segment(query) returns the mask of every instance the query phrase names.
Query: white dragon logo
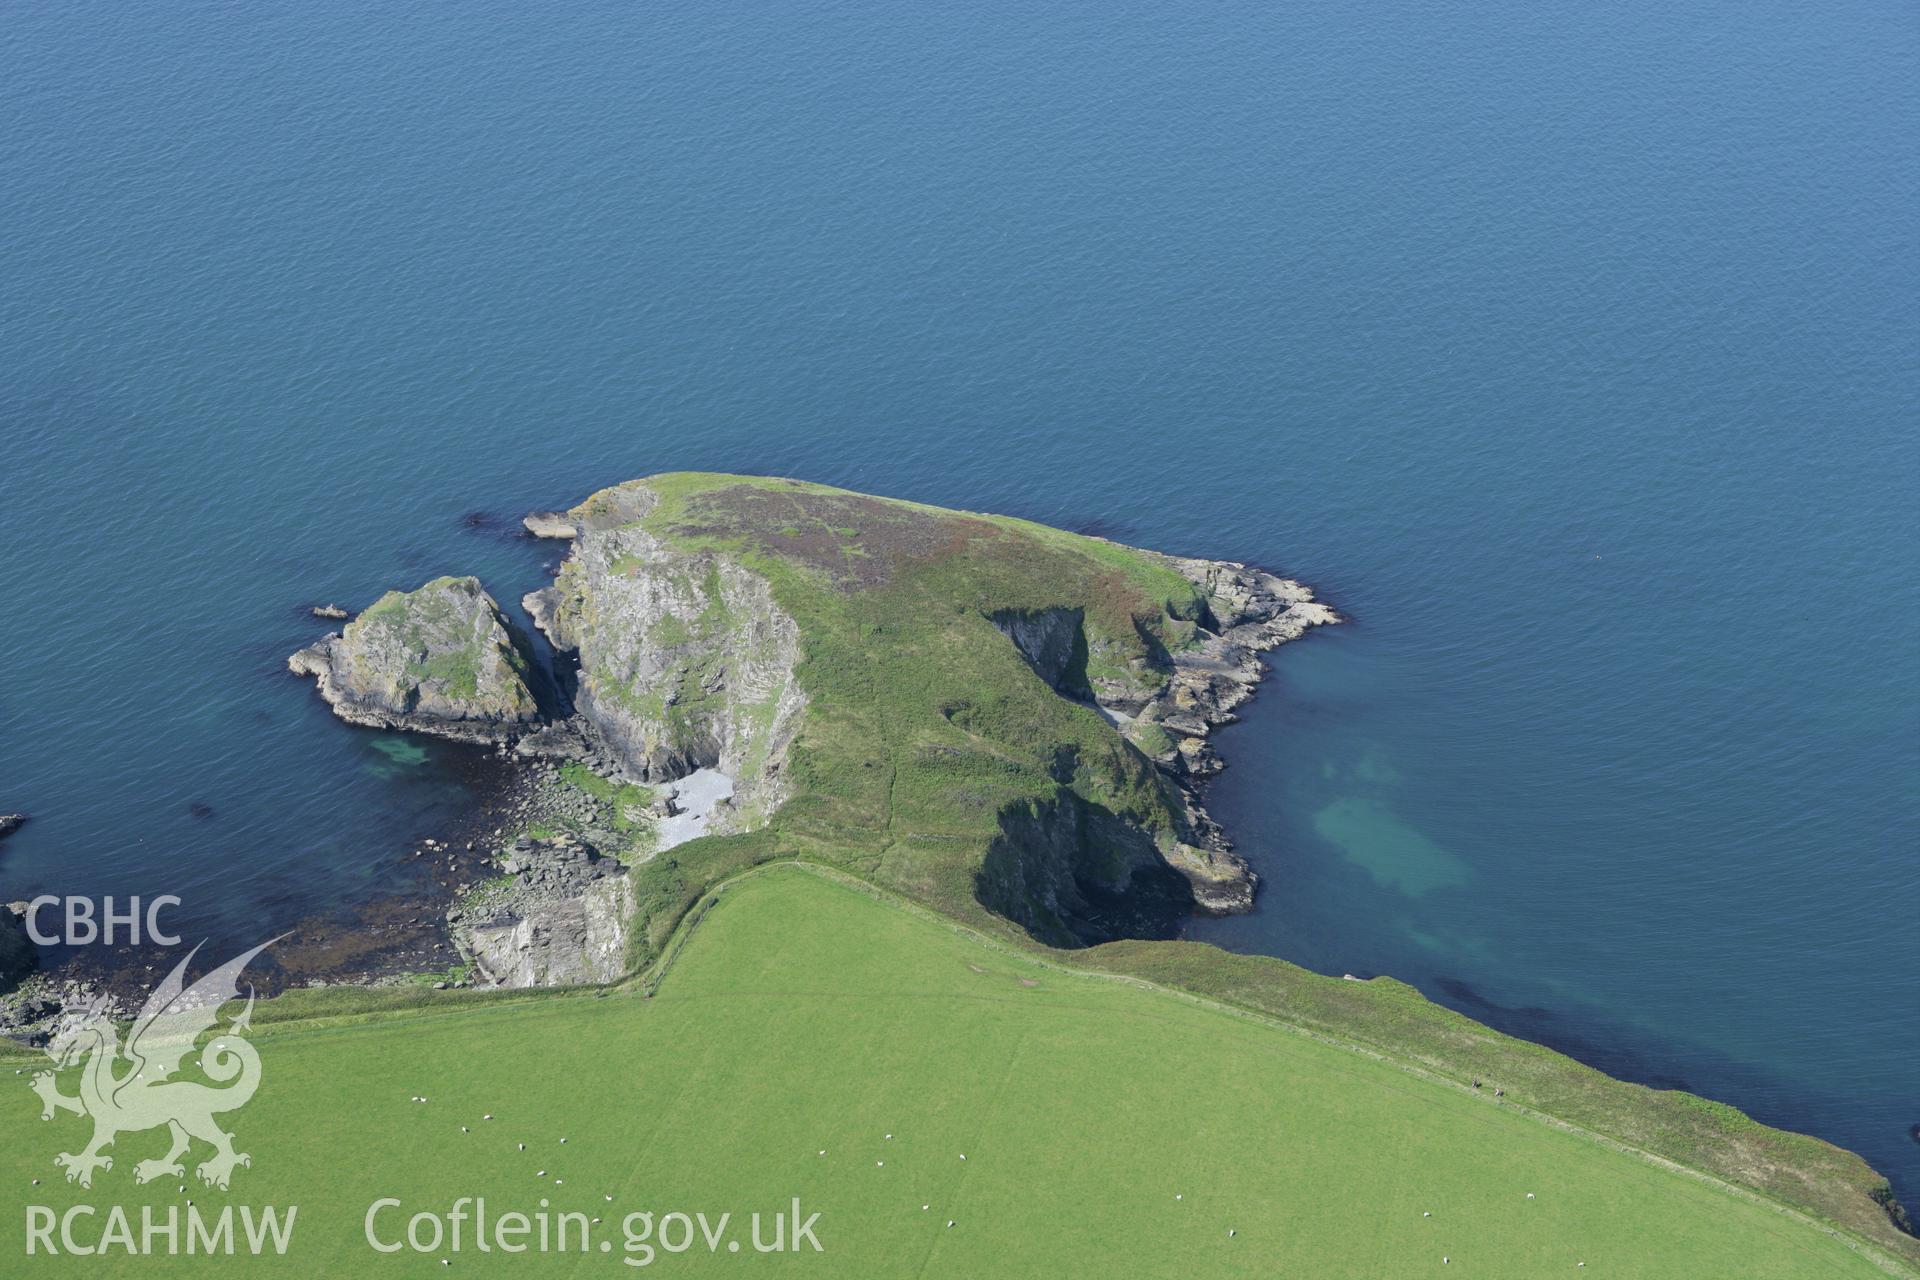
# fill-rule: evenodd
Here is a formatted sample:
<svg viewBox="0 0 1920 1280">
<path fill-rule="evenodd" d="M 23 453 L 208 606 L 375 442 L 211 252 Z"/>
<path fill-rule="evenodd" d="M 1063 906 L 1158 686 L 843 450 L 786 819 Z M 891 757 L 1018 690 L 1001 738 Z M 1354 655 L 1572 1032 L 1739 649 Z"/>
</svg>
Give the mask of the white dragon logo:
<svg viewBox="0 0 1920 1280">
<path fill-rule="evenodd" d="M 234 1150 L 233 1135 L 222 1130 L 214 1116 L 243 1107 L 255 1094 L 262 1076 L 259 1055 L 243 1036 L 249 1028 L 255 994 L 249 986 L 246 1008 L 197 1055 L 201 1073 L 224 1088 L 187 1080 L 169 1080 L 203 1033 L 214 1027 L 221 1006 L 239 997 L 237 979 L 247 964 L 276 938 L 243 954 L 186 988 L 182 977 L 199 948 L 195 948 L 152 993 L 130 1027 L 123 1051 L 114 1022 L 98 1002 L 80 1011 L 46 1047 L 56 1069 L 38 1072 L 30 1083 L 43 1102 L 43 1121 L 64 1110 L 93 1119 L 93 1138 L 80 1153 L 61 1153 L 54 1158 L 69 1182 L 90 1188 L 95 1169 L 112 1170 L 113 1159 L 102 1153 L 120 1134 L 167 1126 L 172 1146 L 163 1158 L 142 1160 L 133 1168 L 136 1182 L 145 1183 L 161 1177 L 185 1177 L 181 1160 L 195 1138 L 213 1146 L 214 1154 L 196 1168 L 201 1181 L 226 1190 L 235 1167 L 252 1164 L 249 1155 Z M 60 1094 L 55 1075 L 85 1057 L 78 1096 Z"/>
</svg>

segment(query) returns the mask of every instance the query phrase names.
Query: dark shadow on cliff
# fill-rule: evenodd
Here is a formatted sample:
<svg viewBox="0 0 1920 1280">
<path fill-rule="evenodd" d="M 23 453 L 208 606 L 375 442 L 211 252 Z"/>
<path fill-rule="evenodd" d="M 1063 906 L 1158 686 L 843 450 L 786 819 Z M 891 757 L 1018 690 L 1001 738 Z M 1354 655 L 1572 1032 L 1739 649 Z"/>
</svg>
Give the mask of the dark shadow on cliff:
<svg viewBox="0 0 1920 1280">
<path fill-rule="evenodd" d="M 1198 910 L 1190 883 L 1162 860 L 1149 834 L 1116 813 L 1063 787 L 1051 800 L 1014 806 L 1000 813 L 1000 834 L 993 838 L 974 877 L 975 899 L 985 908 L 1020 925 L 1038 941 L 1060 948 L 1078 948 L 1123 938 L 1167 939 L 1177 937 L 1183 922 Z"/>
</svg>

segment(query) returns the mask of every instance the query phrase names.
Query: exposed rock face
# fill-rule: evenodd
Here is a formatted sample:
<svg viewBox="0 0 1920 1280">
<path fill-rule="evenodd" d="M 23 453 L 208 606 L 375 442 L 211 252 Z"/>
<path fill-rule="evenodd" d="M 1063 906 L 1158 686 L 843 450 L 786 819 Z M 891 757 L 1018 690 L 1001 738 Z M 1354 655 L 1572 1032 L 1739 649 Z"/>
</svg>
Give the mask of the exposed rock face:
<svg viewBox="0 0 1920 1280">
<path fill-rule="evenodd" d="M 27 818 L 24 813 L 12 813 L 0 814 L 0 840 L 12 834 L 25 824 Z"/>
<path fill-rule="evenodd" d="M 578 530 L 572 518 L 564 512 L 533 512 L 523 518 L 523 525 L 530 535 L 537 538 L 572 539 L 578 535 Z"/>
<path fill-rule="evenodd" d="M 324 619 L 333 620 L 343 620 L 350 616 L 349 611 L 342 607 L 332 603 L 312 607 L 310 611 L 313 616 Z"/>
<path fill-rule="evenodd" d="M 623 975 L 634 900 L 627 868 L 577 842 L 524 841 L 505 857 L 510 880 L 477 893 L 448 913 L 456 944 L 472 968 L 475 985 L 513 988 L 612 982 Z"/>
<path fill-rule="evenodd" d="M 643 488 L 622 490 L 596 514 L 577 518 L 578 537 L 554 585 L 526 597 L 524 605 L 557 650 L 577 655 L 576 727 L 582 738 L 606 744 L 618 771 L 634 781 L 651 783 L 681 778 L 701 768 L 715 768 L 735 781 L 735 802 L 716 817 L 714 830 L 737 830 L 769 815 L 785 797 L 783 763 L 806 701 L 792 674 L 800 653 L 798 629 L 763 579 L 721 553 L 668 546 L 634 523 L 652 503 L 653 494 Z"/>
<path fill-rule="evenodd" d="M 291 671 L 317 677 L 321 695 L 341 718 L 361 725 L 415 730 L 470 741 L 504 741 L 540 723 L 542 716 L 529 683 L 531 669 L 522 638 L 475 578 L 442 577 L 410 593 L 389 592 L 342 630 L 289 658 Z"/>
<path fill-rule="evenodd" d="M 1043 681 L 1066 696 L 1091 701 L 1096 696 L 1088 681 L 1088 645 L 1084 629 L 1084 610 L 1076 608 L 1050 608 L 1039 610 L 1001 610 L 990 615 L 994 625 L 1005 633 Z"/>
</svg>

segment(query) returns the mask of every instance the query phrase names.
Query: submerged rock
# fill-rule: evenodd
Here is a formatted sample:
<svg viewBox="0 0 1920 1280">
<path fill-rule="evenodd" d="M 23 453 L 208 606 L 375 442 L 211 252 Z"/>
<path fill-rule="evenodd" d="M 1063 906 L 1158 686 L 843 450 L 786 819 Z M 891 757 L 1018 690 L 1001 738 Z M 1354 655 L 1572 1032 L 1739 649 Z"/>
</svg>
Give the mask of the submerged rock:
<svg viewBox="0 0 1920 1280">
<path fill-rule="evenodd" d="M 12 834 L 26 823 L 28 817 L 23 813 L 10 813 L 0 814 L 0 840 Z"/>
<path fill-rule="evenodd" d="M 441 577 L 411 592 L 390 591 L 339 632 L 291 656 L 288 667 L 297 674 L 316 676 L 321 695 L 342 719 L 367 726 L 408 729 L 471 741 L 505 741 L 541 723 L 542 715 L 530 685 L 531 667 L 522 637 L 474 577 Z"/>
<path fill-rule="evenodd" d="M 26 903 L 0 904 L 0 991 L 10 990 L 35 964 L 36 950 L 27 931 L 25 917 Z"/>
<path fill-rule="evenodd" d="M 568 540 L 578 536 L 578 529 L 570 515 L 563 512 L 540 511 L 528 514 L 521 523 L 532 537 Z"/>
</svg>

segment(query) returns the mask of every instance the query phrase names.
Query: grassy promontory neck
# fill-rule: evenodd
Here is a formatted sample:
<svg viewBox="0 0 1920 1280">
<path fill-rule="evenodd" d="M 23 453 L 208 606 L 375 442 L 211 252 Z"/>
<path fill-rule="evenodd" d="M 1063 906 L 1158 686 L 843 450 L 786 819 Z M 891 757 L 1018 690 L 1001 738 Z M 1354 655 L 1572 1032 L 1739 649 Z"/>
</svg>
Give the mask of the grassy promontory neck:
<svg viewBox="0 0 1920 1280">
<path fill-rule="evenodd" d="M 479 582 L 449 577 L 383 600 L 291 661 L 348 721 L 487 741 L 528 759 L 551 791 L 586 804 L 503 839 L 500 879 L 456 908 L 456 930 L 479 985 L 539 985 L 655 972 L 719 884 L 757 865 L 784 860 L 822 864 L 1057 962 L 1145 979 L 1282 1021 L 1525 1110 L 1739 1186 L 1914 1261 L 1920 1256 L 1882 1179 L 1857 1157 L 1816 1139 L 1770 1129 L 1717 1102 L 1617 1082 L 1556 1053 L 1494 1033 L 1389 978 L 1348 981 L 1173 939 L 1188 914 L 1248 909 L 1256 878 L 1200 803 L 1200 784 L 1221 765 L 1206 737 L 1255 690 L 1263 651 L 1337 618 L 1306 586 L 1238 563 L 1167 556 L 1007 517 L 952 511 L 784 479 L 672 472 L 602 490 L 569 510 L 528 517 L 529 532 L 571 543 L 555 582 L 523 602 L 556 655 L 550 672 Z"/>
</svg>

